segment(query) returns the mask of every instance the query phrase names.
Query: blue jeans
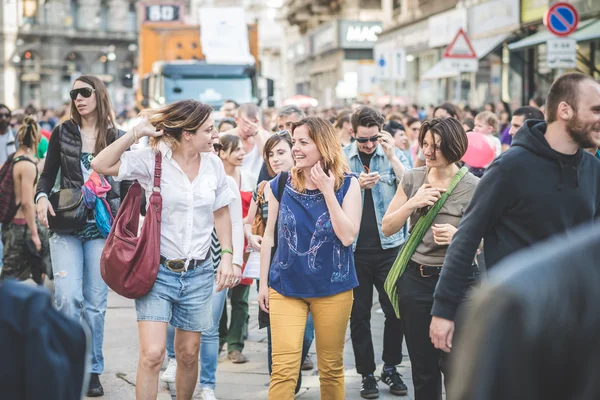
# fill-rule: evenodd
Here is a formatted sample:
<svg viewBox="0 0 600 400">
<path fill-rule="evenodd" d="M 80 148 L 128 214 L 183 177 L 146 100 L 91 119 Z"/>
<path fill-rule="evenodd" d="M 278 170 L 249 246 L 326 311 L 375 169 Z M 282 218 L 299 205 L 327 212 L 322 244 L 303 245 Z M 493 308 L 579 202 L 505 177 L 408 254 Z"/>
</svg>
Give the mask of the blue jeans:
<svg viewBox="0 0 600 400">
<path fill-rule="evenodd" d="M 49 240 L 53 268 L 55 291 L 55 304 L 57 309 L 63 313 L 87 324 L 91 333 L 91 373 L 102 374 L 104 367 L 104 360 L 102 350 L 104 334 L 104 326 L 108 289 L 101 276 L 100 267 L 100 260 L 105 241 L 104 239 L 83 240 L 73 235 L 61 234 L 53 234 Z"/>
<path fill-rule="evenodd" d="M 0 241 L 0 272 L 1 272 L 3 265 L 3 244 L 1 240 Z M 0 233 L 2 229 L 2 224 L 0 224 Z"/>
<path fill-rule="evenodd" d="M 219 332 L 219 323 L 226 300 L 227 296 L 227 289 L 217 293 L 215 284 L 212 297 L 212 319 L 213 325 L 202 333 L 200 348 L 200 361 L 201 365 L 200 380 L 200 384 L 201 388 L 215 388 L 217 364 L 218 364 Z M 167 356 L 170 358 L 175 358 L 174 342 L 175 330 L 169 323 L 167 334 Z"/>
<path fill-rule="evenodd" d="M 304 334 L 302 352 L 301 365 L 307 356 L 315 335 L 313 319 L 311 313 L 309 313 L 308 316 Z M 272 372 L 272 352 L 271 331 L 270 324 L 267 328 L 268 349 L 268 366 L 269 374 L 273 373 Z"/>
</svg>

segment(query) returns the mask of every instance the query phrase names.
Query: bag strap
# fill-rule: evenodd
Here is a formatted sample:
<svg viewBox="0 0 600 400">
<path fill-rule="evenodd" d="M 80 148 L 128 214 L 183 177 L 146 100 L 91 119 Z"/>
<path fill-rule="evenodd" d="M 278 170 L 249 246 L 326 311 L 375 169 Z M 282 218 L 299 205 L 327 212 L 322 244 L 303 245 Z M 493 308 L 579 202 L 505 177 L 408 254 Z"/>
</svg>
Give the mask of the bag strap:
<svg viewBox="0 0 600 400">
<path fill-rule="evenodd" d="M 396 283 L 405 270 L 408 263 L 428 230 L 431 226 L 435 218 L 455 188 L 469 170 L 463 166 L 456 174 L 450 183 L 447 189 L 429 211 L 417 221 L 409 237 L 399 253 L 388 275 L 384 284 L 384 288 L 389 297 L 397 317 L 400 318 L 398 303 L 398 291 Z"/>
<path fill-rule="evenodd" d="M 154 179 L 153 188 L 153 192 L 158 193 L 160 193 L 161 187 L 162 164 L 162 154 L 159 150 L 155 155 Z"/>
<path fill-rule="evenodd" d="M 281 203 L 282 197 L 289 174 L 288 172 L 281 172 L 279 177 L 278 186 L 278 202 Z M 278 246 L 278 217 L 274 229 L 274 244 L 272 248 L 271 255 L 271 262 L 272 262 L 276 251 Z"/>
<path fill-rule="evenodd" d="M 258 207 L 262 207 L 264 203 L 265 198 L 264 196 L 264 192 L 265 188 L 268 183 L 268 181 L 264 181 L 259 184 L 259 185 L 257 189 L 256 198 L 256 203 Z"/>
</svg>

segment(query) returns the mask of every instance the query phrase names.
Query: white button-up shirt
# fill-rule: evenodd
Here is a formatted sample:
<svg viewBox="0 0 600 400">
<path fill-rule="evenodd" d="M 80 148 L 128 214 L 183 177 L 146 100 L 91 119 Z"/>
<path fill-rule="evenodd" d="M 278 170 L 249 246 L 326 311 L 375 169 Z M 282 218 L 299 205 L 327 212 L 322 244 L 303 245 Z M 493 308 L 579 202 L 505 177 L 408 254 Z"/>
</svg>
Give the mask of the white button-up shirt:
<svg viewBox="0 0 600 400">
<path fill-rule="evenodd" d="M 235 195 L 229 188 L 222 162 L 216 155 L 209 153 L 202 153 L 198 175 L 192 182 L 172 157 L 172 152 L 166 143 L 161 142 L 158 148 L 162 153 L 161 193 L 163 202 L 161 228 L 161 255 L 168 259 L 202 260 L 208 257 L 214 223 L 213 212 L 229 204 L 235 199 Z M 153 187 L 155 152 L 150 148 L 124 152 L 120 159 L 121 165 L 116 180 L 137 180 L 145 190 L 148 203 Z"/>
</svg>

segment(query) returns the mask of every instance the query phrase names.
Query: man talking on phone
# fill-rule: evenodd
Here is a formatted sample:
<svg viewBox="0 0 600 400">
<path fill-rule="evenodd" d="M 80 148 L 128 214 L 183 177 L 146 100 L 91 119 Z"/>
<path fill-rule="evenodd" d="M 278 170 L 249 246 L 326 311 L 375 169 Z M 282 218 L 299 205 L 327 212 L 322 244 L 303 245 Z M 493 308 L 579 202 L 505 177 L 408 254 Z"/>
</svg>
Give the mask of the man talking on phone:
<svg viewBox="0 0 600 400">
<path fill-rule="evenodd" d="M 354 302 L 351 314 L 351 335 L 357 371 L 362 377 L 361 397 L 369 399 L 379 398 L 379 391 L 375 374 L 376 366 L 370 326 L 373 291 L 373 286 L 378 290 L 380 304 L 385 316 L 383 355 L 384 366 L 381 375 L 381 381 L 388 385 L 392 394 L 405 395 L 408 389 L 395 367 L 402 362 L 402 330 L 401 321 L 396 318 L 392 305 L 384 289 L 384 283 L 401 246 L 405 241 L 407 234 L 406 228 L 389 237 L 384 236 L 381 229 L 382 219 L 406 170 L 410 169 L 409 162 L 399 149 L 395 147 L 393 136 L 381 130 L 385 120 L 377 110 L 369 107 L 362 107 L 351 116 L 351 131 L 355 141 L 344 149 L 351 170 L 358 176 L 363 195 L 363 210 L 360 228 L 355 246 L 355 264 L 359 285 L 354 291 Z"/>
</svg>

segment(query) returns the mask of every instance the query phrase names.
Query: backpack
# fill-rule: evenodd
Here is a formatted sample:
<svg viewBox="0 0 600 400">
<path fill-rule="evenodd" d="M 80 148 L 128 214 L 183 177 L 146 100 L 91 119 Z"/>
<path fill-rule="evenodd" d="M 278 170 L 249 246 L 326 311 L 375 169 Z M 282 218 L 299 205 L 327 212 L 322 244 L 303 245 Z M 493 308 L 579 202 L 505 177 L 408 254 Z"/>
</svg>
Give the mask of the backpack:
<svg viewBox="0 0 600 400">
<path fill-rule="evenodd" d="M 21 156 L 14 158 L 14 154 L 9 155 L 6 162 L 5 162 L 0 170 L 0 223 L 7 223 L 11 222 L 21 205 L 15 203 L 15 196 L 16 198 L 14 187 L 13 168 L 15 163 L 25 160 L 31 162 L 35 165 L 34 161 L 25 156 Z"/>
</svg>

